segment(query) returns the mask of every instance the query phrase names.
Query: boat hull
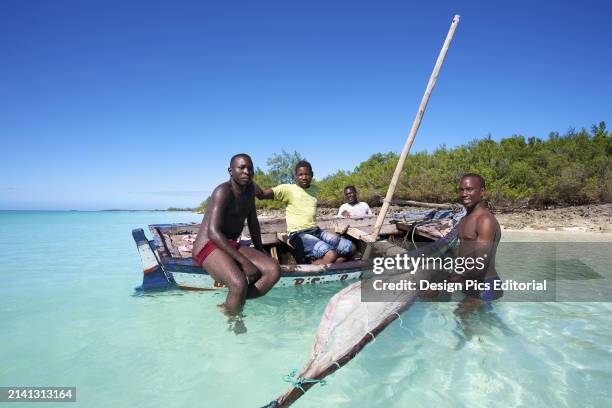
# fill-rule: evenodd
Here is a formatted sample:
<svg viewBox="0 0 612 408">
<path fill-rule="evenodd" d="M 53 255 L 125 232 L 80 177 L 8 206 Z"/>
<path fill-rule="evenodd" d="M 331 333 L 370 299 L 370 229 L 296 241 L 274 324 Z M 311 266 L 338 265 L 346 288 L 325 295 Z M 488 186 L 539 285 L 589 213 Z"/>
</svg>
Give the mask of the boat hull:
<svg viewBox="0 0 612 408">
<path fill-rule="evenodd" d="M 132 234 L 140 255 L 143 267 L 143 284 L 136 289 L 141 291 L 160 290 L 172 288 L 191 290 L 220 290 L 226 288 L 222 283 L 218 282 L 201 267 L 193 264 L 191 253 L 200 225 L 193 224 L 158 224 L 148 226 L 154 238 L 149 241 L 141 228 L 133 230 Z M 372 270 L 372 261 L 357 260 L 339 264 L 317 265 L 310 264 L 294 265 L 281 264 L 281 277 L 275 287 L 283 287 L 315 284 L 359 279 L 363 273 Z M 450 229 L 455 223 L 453 211 L 422 213 L 399 213 L 387 219 L 381 231 L 382 235 L 392 236 L 396 235 L 403 236 L 409 231 L 418 232 L 420 228 L 428 228 L 432 239 L 438 239 L 445 234 L 444 228 Z M 356 219 L 340 219 L 333 217 L 319 220 L 319 228 L 330 231 L 343 231 L 355 239 L 363 243 L 368 242 L 362 238 L 374 228 L 375 217 L 367 217 Z M 275 250 L 284 244 L 277 235 L 287 230 L 284 219 L 267 219 L 260 222 L 263 242 Z M 380 256 L 385 256 L 391 247 L 395 247 L 394 251 L 402 249 L 391 243 L 381 245 L 388 247 Z M 423 220 L 429 220 L 429 225 L 423 225 Z M 248 231 L 245 226 L 244 237 Z M 284 263 L 290 263 L 285 258 Z"/>
<path fill-rule="evenodd" d="M 352 281 L 360 278 L 364 270 L 352 270 L 352 271 L 312 273 L 306 274 L 282 273 L 279 281 L 275 284 L 275 288 L 326 283 L 341 281 Z M 221 290 L 226 288 L 223 284 L 215 280 L 207 273 L 203 271 L 205 273 L 171 272 L 176 284 L 177 288 L 187 290 Z"/>
<path fill-rule="evenodd" d="M 143 266 L 143 283 L 135 290 L 140 291 L 155 291 L 167 289 L 200 290 L 222 290 L 226 289 L 224 284 L 215 280 L 206 270 L 193 264 L 191 258 L 160 258 L 156 250 L 156 243 L 147 239 L 142 229 L 137 229 L 132 231 Z M 281 277 L 275 287 L 285 287 L 326 283 L 342 281 L 352 281 L 360 278 L 364 272 L 371 270 L 371 263 L 364 261 L 353 261 L 338 265 L 295 265 L 291 266 L 285 265 L 281 266 Z"/>
</svg>

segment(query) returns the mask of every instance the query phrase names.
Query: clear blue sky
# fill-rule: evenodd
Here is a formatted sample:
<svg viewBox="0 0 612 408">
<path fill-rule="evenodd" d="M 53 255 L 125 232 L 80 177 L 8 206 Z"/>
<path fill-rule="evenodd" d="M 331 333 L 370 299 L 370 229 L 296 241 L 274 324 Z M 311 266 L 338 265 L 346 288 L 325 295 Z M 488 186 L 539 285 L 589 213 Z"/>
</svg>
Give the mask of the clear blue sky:
<svg viewBox="0 0 612 408">
<path fill-rule="evenodd" d="M 454 13 L 462 17 L 412 151 L 432 150 L 443 144 L 451 148 L 491 134 L 495 140 L 515 134 L 546 138 L 549 132 L 588 127 L 603 120 L 612 126 L 612 1 L 378 1 L 250 1 L 206 2 L 64 1 L 4 0 L 0 5 L 0 135 L 2 142 L 0 209 L 91 209 L 124 208 L 143 209 L 198 205 L 217 184 L 225 180 L 229 156 L 242 151 L 252 154 L 256 165 L 265 168 L 266 158 L 282 149 L 299 151 L 313 163 L 315 175 L 321 177 L 342 169 L 351 169 L 374 153 L 401 150 Z"/>
</svg>

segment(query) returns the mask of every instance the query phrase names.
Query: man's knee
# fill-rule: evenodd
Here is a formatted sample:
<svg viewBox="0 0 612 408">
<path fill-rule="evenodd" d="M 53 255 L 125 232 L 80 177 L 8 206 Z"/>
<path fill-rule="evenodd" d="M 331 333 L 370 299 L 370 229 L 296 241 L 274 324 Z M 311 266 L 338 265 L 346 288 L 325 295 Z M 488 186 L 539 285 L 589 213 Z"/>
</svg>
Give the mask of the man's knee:
<svg viewBox="0 0 612 408">
<path fill-rule="evenodd" d="M 270 262 L 270 265 L 267 265 L 265 272 L 266 276 L 268 276 L 270 281 L 274 283 L 278 282 L 280 278 L 280 272 L 281 274 L 280 265 L 276 262 Z"/>
<path fill-rule="evenodd" d="M 322 259 L 323 259 L 327 261 L 327 263 L 333 263 L 338 257 L 338 253 L 334 250 L 330 250 L 326 252 Z"/>
<path fill-rule="evenodd" d="M 335 252 L 334 248 L 327 243 L 321 240 L 317 240 L 315 244 L 309 250 L 307 254 L 311 259 L 319 259 L 323 258 L 332 251 Z"/>
<path fill-rule="evenodd" d="M 343 257 L 347 257 L 351 255 L 356 251 L 356 247 L 354 243 L 351 241 L 345 238 L 341 238 L 338 243 L 336 250 L 339 255 Z"/>
</svg>

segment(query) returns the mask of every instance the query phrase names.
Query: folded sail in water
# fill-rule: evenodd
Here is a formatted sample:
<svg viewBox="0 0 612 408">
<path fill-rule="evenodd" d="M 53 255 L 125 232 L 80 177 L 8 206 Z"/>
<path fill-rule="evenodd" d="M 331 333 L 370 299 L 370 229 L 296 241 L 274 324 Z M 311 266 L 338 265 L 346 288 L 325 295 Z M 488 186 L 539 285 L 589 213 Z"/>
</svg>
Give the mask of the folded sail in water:
<svg viewBox="0 0 612 408">
<path fill-rule="evenodd" d="M 371 341 L 403 312 L 408 309 L 418 296 L 418 291 L 413 290 L 385 292 L 385 301 L 375 302 L 361 302 L 362 288 L 372 284 L 372 280 L 381 275 L 368 276 L 345 288 L 332 297 L 326 308 L 318 328 L 315 341 L 309 360 L 293 379 L 293 387 L 266 406 L 269 407 L 287 407 L 299 398 L 312 386 L 350 361 Z M 457 233 L 457 225 L 446 236 L 417 250 L 409 251 L 385 242 L 374 243 L 374 251 L 379 256 L 393 256 L 405 253 L 411 257 L 432 256 L 442 256 L 456 243 Z M 430 279 L 436 271 L 419 270 L 414 274 L 404 271 L 387 271 L 386 274 L 393 274 L 393 278 L 417 282 L 422 279 Z"/>
</svg>

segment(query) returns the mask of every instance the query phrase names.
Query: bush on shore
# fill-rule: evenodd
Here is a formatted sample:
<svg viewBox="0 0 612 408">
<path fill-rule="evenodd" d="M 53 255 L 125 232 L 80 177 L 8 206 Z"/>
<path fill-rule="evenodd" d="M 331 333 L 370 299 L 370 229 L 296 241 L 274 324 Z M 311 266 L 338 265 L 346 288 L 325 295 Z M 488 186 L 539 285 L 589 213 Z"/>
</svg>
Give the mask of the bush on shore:
<svg viewBox="0 0 612 408">
<path fill-rule="evenodd" d="M 456 189 L 458 180 L 462 174 L 473 172 L 481 174 L 486 179 L 488 200 L 491 207 L 502 208 L 559 206 L 608 203 L 612 202 L 612 132 L 607 131 L 605 121 L 591 127 L 591 131 L 570 129 L 564 136 L 555 131 L 550 133 L 547 140 L 519 135 L 514 135 L 496 142 L 489 137 L 471 142 L 453 149 L 442 146 L 432 153 L 418 152 L 408 156 L 394 195 L 395 199 L 443 203 L 456 201 Z M 400 156 L 392 152 L 374 154 L 367 160 L 357 165 L 353 171 L 341 171 L 314 182 L 321 189 L 319 205 L 336 207 L 344 203 L 343 188 L 347 185 L 355 185 L 359 191 L 360 199 L 374 206 L 380 205 Z M 290 182 L 295 164 L 304 158 L 297 152 L 289 153 L 283 150 L 267 160 L 268 171 L 256 168 L 254 179 L 263 189 Z M 257 208 L 282 208 L 282 203 L 270 200 L 256 201 Z M 203 212 L 208 204 L 210 196 L 195 210 Z"/>
<path fill-rule="evenodd" d="M 564 135 L 554 132 L 550 133 L 547 140 L 519 135 L 514 135 L 496 142 L 489 137 L 452 149 L 442 146 L 432 153 L 420 152 L 409 155 L 399 181 L 394 198 L 430 202 L 455 202 L 457 182 L 461 175 L 470 172 L 480 173 L 486 179 L 489 204 L 496 208 L 537 207 L 606 203 L 612 202 L 612 133 L 607 131 L 605 123 L 601 122 L 589 131 L 571 129 Z M 319 203 L 323 206 L 338 206 L 344 202 L 343 186 L 356 185 L 361 199 L 372 205 L 379 205 L 385 195 L 398 159 L 397 153 L 374 153 L 369 159 L 361 163 L 352 171 L 340 171 L 314 183 L 321 188 Z M 271 170 L 267 172 L 257 168 L 255 178 L 257 183 L 264 188 L 287 182 L 287 175 L 293 173 L 293 166 L 302 158 L 296 151 L 292 154 L 283 151 L 266 161 Z M 259 208 L 280 208 L 282 204 L 267 200 L 256 202 Z"/>
</svg>

